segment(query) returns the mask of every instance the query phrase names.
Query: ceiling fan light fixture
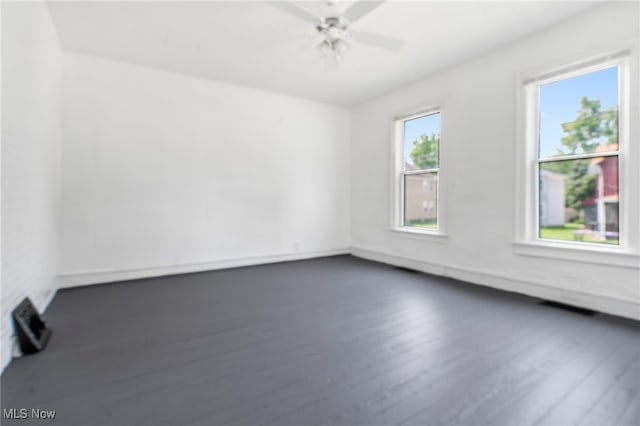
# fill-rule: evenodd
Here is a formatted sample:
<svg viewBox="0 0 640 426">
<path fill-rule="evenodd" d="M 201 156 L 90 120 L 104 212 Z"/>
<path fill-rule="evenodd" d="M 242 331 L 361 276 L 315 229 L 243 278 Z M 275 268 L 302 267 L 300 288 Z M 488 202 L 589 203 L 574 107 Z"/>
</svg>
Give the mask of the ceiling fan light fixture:
<svg viewBox="0 0 640 426">
<path fill-rule="evenodd" d="M 329 57 L 333 55 L 333 49 L 331 43 L 327 40 L 323 40 L 317 47 L 318 51 L 322 54 L 323 57 Z"/>
<path fill-rule="evenodd" d="M 344 37 L 346 32 L 342 29 L 337 27 L 330 27 L 326 29 L 324 33 L 327 38 L 331 40 L 338 40 Z"/>
<path fill-rule="evenodd" d="M 319 51 L 325 59 L 334 60 L 340 60 L 348 50 L 350 46 L 345 40 L 339 39 L 335 40 L 325 39 L 317 47 Z"/>
<path fill-rule="evenodd" d="M 340 58 L 347 52 L 350 46 L 349 45 L 344 39 L 338 39 L 334 41 L 333 42 L 333 50 L 336 56 Z"/>
</svg>

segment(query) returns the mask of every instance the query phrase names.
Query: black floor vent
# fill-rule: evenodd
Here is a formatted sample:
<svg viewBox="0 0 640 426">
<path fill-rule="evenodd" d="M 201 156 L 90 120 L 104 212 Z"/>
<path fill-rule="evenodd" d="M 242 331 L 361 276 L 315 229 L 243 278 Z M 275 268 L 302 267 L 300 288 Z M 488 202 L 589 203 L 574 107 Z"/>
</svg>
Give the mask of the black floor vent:
<svg viewBox="0 0 640 426">
<path fill-rule="evenodd" d="M 394 266 L 393 269 L 410 273 L 418 273 L 419 271 L 405 267 L 399 266 Z"/>
<path fill-rule="evenodd" d="M 546 306 L 571 312 L 586 316 L 595 316 L 599 312 L 583 308 L 569 305 L 557 302 L 549 301 L 543 301 L 538 304 Z"/>
</svg>

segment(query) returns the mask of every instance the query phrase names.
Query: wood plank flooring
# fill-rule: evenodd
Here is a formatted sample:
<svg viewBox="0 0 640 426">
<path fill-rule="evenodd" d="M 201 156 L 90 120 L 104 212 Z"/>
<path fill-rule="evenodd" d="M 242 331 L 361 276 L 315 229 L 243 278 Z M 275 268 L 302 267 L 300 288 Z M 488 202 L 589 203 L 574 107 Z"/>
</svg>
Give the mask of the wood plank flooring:
<svg viewBox="0 0 640 426">
<path fill-rule="evenodd" d="M 55 424 L 67 426 L 117 426 L 140 425 L 166 426 L 227 425 L 231 426 L 380 425 L 640 425 L 640 323 L 601 314 L 591 317 L 538 304 L 538 300 L 442 278 L 409 272 L 346 256 L 125 282 L 59 291 L 45 315 L 55 331 L 49 346 L 43 353 L 14 360 L 2 375 L 2 408 L 56 410 L 55 420 L 3 419 L 2 424 Z"/>
</svg>

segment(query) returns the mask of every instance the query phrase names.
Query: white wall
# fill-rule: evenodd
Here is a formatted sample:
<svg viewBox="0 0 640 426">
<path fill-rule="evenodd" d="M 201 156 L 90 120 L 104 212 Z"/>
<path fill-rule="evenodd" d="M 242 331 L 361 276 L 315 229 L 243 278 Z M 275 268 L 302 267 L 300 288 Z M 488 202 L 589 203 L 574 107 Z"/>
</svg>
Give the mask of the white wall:
<svg viewBox="0 0 640 426">
<path fill-rule="evenodd" d="M 9 361 L 11 356 L 10 336 L 12 328 L 10 312 L 24 296 L 29 296 L 40 311 L 44 309 L 55 292 L 54 277 L 58 270 L 60 213 L 61 87 L 62 53 L 45 3 L 2 3 L 2 184 L 1 191 L 2 213 L 1 304 L 2 316 L 0 333 L 1 355 L 0 364 L 3 368 Z"/>
<path fill-rule="evenodd" d="M 60 285 L 67 286 L 139 277 L 347 252 L 349 247 L 349 219 L 350 113 L 347 109 L 115 61 L 65 53 L 63 95 L 63 243 Z"/>
<path fill-rule="evenodd" d="M 458 67 L 428 78 L 357 107 L 352 115 L 352 242 L 354 254 L 482 284 L 577 304 L 640 319 L 640 271 L 634 267 L 608 266 L 517 255 L 514 248 L 516 177 L 515 161 L 517 75 L 550 64 L 562 63 L 569 56 L 609 47 L 613 42 L 635 40 L 640 36 L 637 3 L 621 3 L 601 7 Z M 429 238 L 390 231 L 391 193 L 390 155 L 392 118 L 398 114 L 443 99 L 444 103 L 442 136 L 441 191 L 444 198 L 448 238 Z M 634 83 L 633 98 L 638 99 L 638 85 Z"/>
</svg>

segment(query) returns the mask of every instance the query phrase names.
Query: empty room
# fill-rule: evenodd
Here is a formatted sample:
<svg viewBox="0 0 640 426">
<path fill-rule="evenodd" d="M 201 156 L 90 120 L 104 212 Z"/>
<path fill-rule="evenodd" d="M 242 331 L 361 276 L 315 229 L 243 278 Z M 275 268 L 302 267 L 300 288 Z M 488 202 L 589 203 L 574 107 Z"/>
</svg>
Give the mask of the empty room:
<svg viewBox="0 0 640 426">
<path fill-rule="evenodd" d="M 1 328 L 1 424 L 81 426 L 287 426 L 336 425 L 639 426 L 640 422 L 640 1 L 344 1 L 48 1 L 1 1 Z"/>
</svg>

